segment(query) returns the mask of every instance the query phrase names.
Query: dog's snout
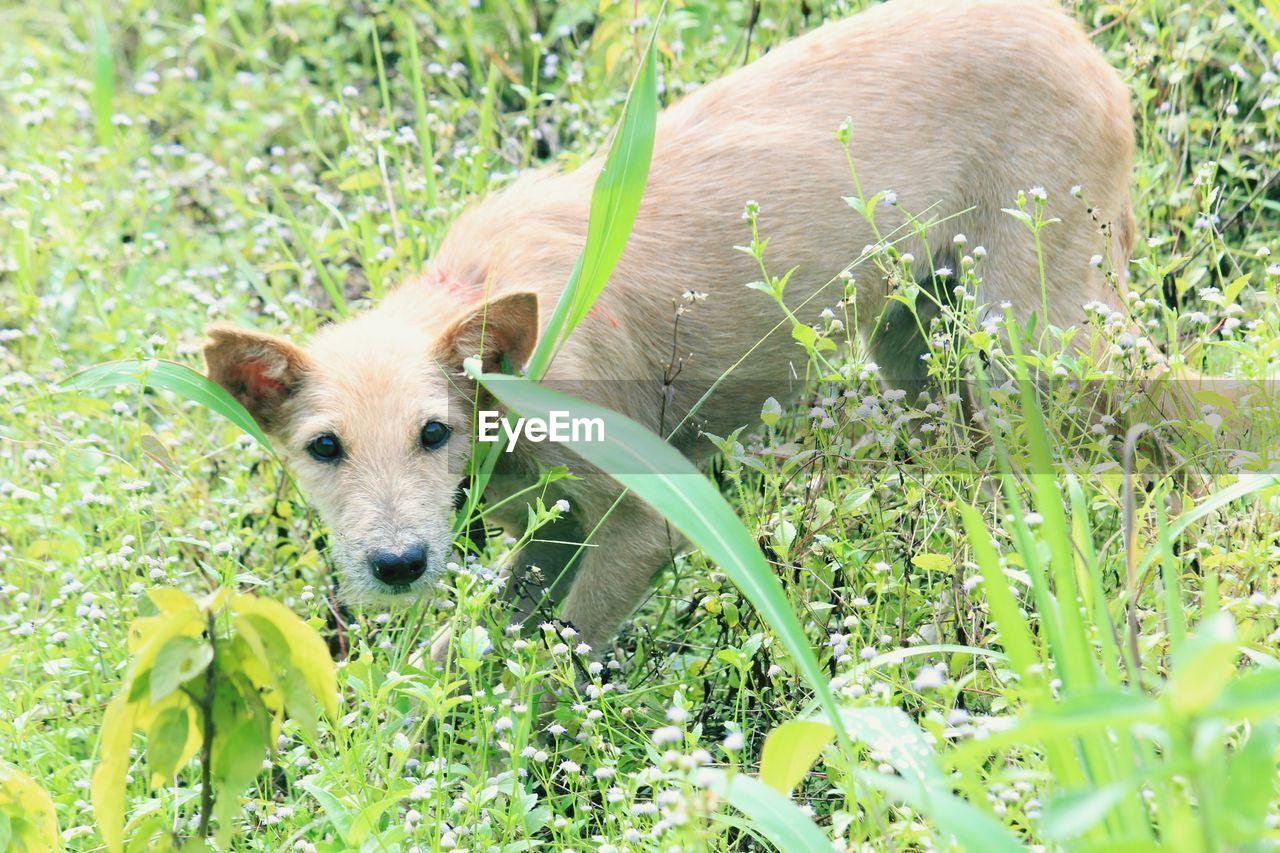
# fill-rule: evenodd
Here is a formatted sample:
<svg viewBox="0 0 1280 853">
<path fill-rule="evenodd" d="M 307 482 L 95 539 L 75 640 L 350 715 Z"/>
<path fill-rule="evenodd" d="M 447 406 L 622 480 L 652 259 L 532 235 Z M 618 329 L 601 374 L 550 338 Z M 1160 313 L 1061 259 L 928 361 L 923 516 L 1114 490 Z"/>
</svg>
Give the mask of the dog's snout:
<svg viewBox="0 0 1280 853">
<path fill-rule="evenodd" d="M 375 579 L 390 585 L 403 585 L 411 583 L 423 575 L 427 565 L 426 549 L 419 544 L 400 551 L 378 551 L 370 557 L 370 566 Z"/>
</svg>

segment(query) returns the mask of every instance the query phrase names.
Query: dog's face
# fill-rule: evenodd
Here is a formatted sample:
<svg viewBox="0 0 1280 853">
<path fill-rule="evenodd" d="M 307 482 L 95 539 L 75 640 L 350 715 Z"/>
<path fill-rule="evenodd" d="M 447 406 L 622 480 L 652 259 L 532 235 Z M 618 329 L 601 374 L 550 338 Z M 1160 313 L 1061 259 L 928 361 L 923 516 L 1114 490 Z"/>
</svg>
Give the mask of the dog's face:
<svg viewBox="0 0 1280 853">
<path fill-rule="evenodd" d="M 506 359 L 517 365 L 529 359 L 537 334 L 537 299 L 529 293 L 500 296 L 431 332 L 430 321 L 410 312 L 374 311 L 324 330 L 306 350 L 274 337 L 223 326 L 212 327 L 204 350 L 209 376 L 236 397 L 262 426 L 331 531 L 332 552 L 341 573 L 343 596 L 354 603 L 377 603 L 424 591 L 441 573 L 452 552 L 452 514 L 470 452 L 474 385 L 461 374 L 462 359 L 480 354 L 488 371 Z"/>
</svg>

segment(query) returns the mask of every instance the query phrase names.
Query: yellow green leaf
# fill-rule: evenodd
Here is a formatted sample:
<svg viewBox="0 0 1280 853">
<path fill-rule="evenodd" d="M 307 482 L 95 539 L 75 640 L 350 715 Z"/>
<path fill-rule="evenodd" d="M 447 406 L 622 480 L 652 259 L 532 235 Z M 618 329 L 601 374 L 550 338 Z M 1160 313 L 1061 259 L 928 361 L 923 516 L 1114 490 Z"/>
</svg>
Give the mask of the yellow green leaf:
<svg viewBox="0 0 1280 853">
<path fill-rule="evenodd" d="M 170 587 L 156 587 L 148 590 L 147 595 L 160 611 L 165 614 L 186 613 L 197 614 L 199 609 L 195 600 L 183 591 Z"/>
<path fill-rule="evenodd" d="M 91 787 L 91 800 L 101 836 L 111 853 L 119 853 L 123 848 L 123 834 L 125 799 L 125 779 L 129 765 L 129 748 L 132 737 L 136 705 L 129 704 L 125 693 L 121 692 L 108 705 L 103 719 L 99 762 L 94 772 Z"/>
<path fill-rule="evenodd" d="M 820 754 L 835 738 L 835 730 L 827 723 L 808 720 L 790 720 L 776 727 L 766 738 L 760 761 L 760 779 L 775 790 L 785 795 L 789 795 L 809 771 Z"/>
<path fill-rule="evenodd" d="M 63 849 L 57 825 L 54 804 L 46 791 L 28 775 L 10 766 L 0 763 L 0 816 L 7 816 L 10 833 L 9 849 L 59 851 Z"/>
<path fill-rule="evenodd" d="M 238 614 L 256 616 L 270 622 L 283 636 L 290 646 L 294 664 L 304 677 L 310 689 L 330 717 L 335 718 L 338 712 L 338 693 L 336 672 L 326 644 L 319 634 L 288 608 L 278 602 L 237 593 L 232 599 L 233 610 Z"/>
<path fill-rule="evenodd" d="M 940 554 L 921 554 L 913 556 L 911 561 L 913 565 L 925 571 L 942 572 L 948 573 L 954 571 L 954 563 L 950 556 Z"/>
</svg>

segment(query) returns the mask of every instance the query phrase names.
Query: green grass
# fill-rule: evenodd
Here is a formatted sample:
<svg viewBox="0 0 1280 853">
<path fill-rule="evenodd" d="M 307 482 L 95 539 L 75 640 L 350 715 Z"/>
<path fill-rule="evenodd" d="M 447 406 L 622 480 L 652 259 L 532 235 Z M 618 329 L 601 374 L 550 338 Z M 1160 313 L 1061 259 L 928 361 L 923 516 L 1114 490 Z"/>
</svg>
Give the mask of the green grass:
<svg viewBox="0 0 1280 853">
<path fill-rule="evenodd" d="M 45 790 L 69 850 L 104 849 L 89 795 L 105 709 L 127 678 L 129 622 L 150 612 L 145 590 L 170 585 L 198 595 L 228 585 L 282 602 L 317 628 L 340 656 L 338 719 L 284 725 L 273 761 L 232 808 L 235 849 L 732 849 L 769 842 L 803 850 L 815 831 L 844 848 L 994 847 L 997 823 L 1012 842 L 1081 849 L 1264 849 L 1280 843 L 1274 719 L 1280 711 L 1280 485 L 1266 476 L 1280 417 L 1252 413 L 1251 456 L 1232 459 L 1208 426 L 1161 427 L 1126 478 L 1119 436 L 1081 424 L 1068 384 L 993 386 L 989 435 L 974 437 L 955 403 L 941 401 L 904 429 L 854 352 L 836 356 L 848 317 L 794 333 L 814 389 L 794 413 L 765 412 L 737 436 L 711 437 L 725 452 L 718 483 L 771 567 L 832 692 L 851 743 L 839 747 L 786 626 L 753 607 L 740 570 L 682 555 L 598 662 L 550 629 L 506 633 L 491 568 L 508 546 L 496 541 L 463 561 L 434 598 L 404 613 L 336 612 L 321 527 L 268 451 L 199 403 L 126 384 L 90 394 L 55 391 L 53 383 L 100 361 L 143 358 L 197 363 L 205 322 L 228 319 L 300 337 L 378 297 L 429 258 L 460 208 L 544 160 L 571 167 L 608 144 L 658 7 L 621 2 L 332 4 L 212 0 L 206 3 L 7 4 L 0 13 L 9 37 L 0 53 L 0 760 L 0 797 L 0 840 L 32 837 Z M 1135 2 L 1069 4 L 1132 89 L 1139 136 L 1133 184 L 1142 239 L 1132 269 L 1132 315 L 1165 351 L 1211 373 L 1251 377 L 1280 372 L 1280 136 L 1280 4 Z M 669 3 L 658 38 L 660 102 L 737 66 L 746 52 L 751 3 Z M 1105 366 L 1062 355 L 1059 333 L 1036 327 L 1003 345 L 963 300 L 929 366 L 944 379 L 983 352 L 994 367 L 1105 381 Z M 199 826 L 200 766 L 150 792 L 141 737 L 125 794 L 126 834 L 145 850 L 160 827 L 188 836 Z M 752 32 L 751 56 L 821 21 L 796 3 L 764 2 Z M 435 631 L 449 624 L 472 625 L 448 674 L 417 663 Z M 751 221 L 741 235 L 761 264 L 760 309 L 792 323 L 772 299 L 784 283 Z M 881 412 L 853 429 L 843 400 L 876 397 Z M 1118 342 L 1121 330 L 1102 319 L 1077 333 Z M 851 217 L 875 210 L 850 176 Z M 890 250 L 860 261 L 901 271 L 905 261 Z M 980 257 L 954 281 L 980 293 Z M 549 717 L 538 717 L 546 686 L 560 691 Z M 897 297 L 915 306 L 929 294 L 904 287 Z M 860 8 L 857 2 L 822 7 L 833 18 Z M 1033 228 L 1039 212 L 1033 197 L 1021 203 Z"/>
</svg>

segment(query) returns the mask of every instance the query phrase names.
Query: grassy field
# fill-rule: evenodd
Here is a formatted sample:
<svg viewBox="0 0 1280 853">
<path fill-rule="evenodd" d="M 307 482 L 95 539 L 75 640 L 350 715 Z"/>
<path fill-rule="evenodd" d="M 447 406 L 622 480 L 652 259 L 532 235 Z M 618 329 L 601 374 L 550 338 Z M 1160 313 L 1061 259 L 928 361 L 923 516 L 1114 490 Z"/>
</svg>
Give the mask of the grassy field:
<svg viewBox="0 0 1280 853">
<path fill-rule="evenodd" d="M 111 0 L 103 3 L 4 4 L 0 82 L 0 851 L 50 829 L 37 822 L 49 796 L 60 842 L 72 850 L 105 849 L 89 793 L 107 706 L 128 676 L 131 621 L 157 613 L 156 587 L 202 595 L 226 586 L 284 603 L 323 636 L 337 659 L 338 710 L 311 727 L 292 703 L 269 762 L 217 796 L 223 850 L 811 849 L 814 828 L 838 849 L 1093 849 L 1254 850 L 1280 845 L 1275 783 L 1280 707 L 1280 481 L 1271 477 L 1275 411 L 1212 420 L 1154 430 L 1156 449 L 1126 466 L 1115 430 L 1072 429 L 1072 382 L 1047 383 L 1043 405 L 1019 406 L 1018 388 L 993 387 L 995 436 L 974 437 L 952 400 L 913 412 L 877 389 L 856 347 L 798 409 L 719 440 L 726 453 L 716 480 L 766 554 L 840 704 L 849 740 L 833 746 L 795 659 L 727 575 L 698 552 L 678 558 L 610 649 L 592 659 L 552 629 L 506 632 L 491 570 L 510 544 L 494 540 L 448 576 L 437 597 L 404 612 L 346 612 L 336 606 L 322 528 L 271 455 L 207 409 L 162 391 L 59 392 L 59 379 L 109 358 L 173 359 L 197 367 L 204 323 L 225 319 L 298 338 L 373 301 L 424 263 L 461 207 L 543 161 L 573 167 L 608 141 L 658 8 L 624 1 L 532 3 Z M 1280 369 L 1280 44 L 1280 2 L 1067 2 L 1130 86 L 1139 135 L 1133 182 L 1141 238 L 1130 273 L 1133 319 L 1175 361 L 1249 380 Z M 864 2 L 671 2 L 658 31 L 661 102 Z M 1111 341 L 1119 367 L 1075 361 L 1042 329 L 1019 361 L 964 298 L 936 339 L 933 367 L 942 376 L 975 358 L 1077 381 L 1128 379 L 1129 323 L 1102 316 L 1086 333 Z M 142 851 L 198 834 L 203 806 L 199 760 L 152 778 L 163 736 L 132 740 L 123 836 Z M 457 665 L 440 673 L 417 656 L 438 628 L 469 625 Z M 832 357 L 818 342 L 845 336 L 834 317 L 796 344 L 815 366 Z M 764 776 L 795 803 L 749 782 L 772 732 Z M 977 290 L 982 266 L 970 255 L 955 283 Z M 1035 195 L 1008 201 L 1037 225 Z M 902 268 L 891 251 L 867 262 Z"/>
</svg>

